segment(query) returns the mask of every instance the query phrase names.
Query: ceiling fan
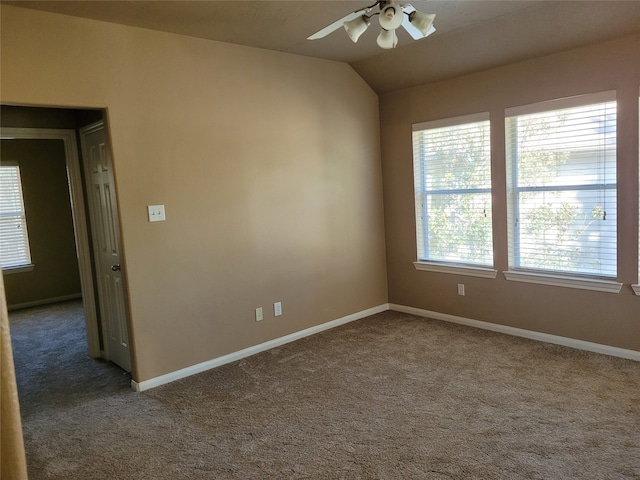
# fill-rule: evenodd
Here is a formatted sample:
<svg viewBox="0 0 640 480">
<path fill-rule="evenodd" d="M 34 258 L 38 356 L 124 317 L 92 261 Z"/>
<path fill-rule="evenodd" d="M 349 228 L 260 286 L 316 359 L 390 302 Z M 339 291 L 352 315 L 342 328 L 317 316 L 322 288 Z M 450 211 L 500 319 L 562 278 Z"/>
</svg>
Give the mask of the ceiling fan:
<svg viewBox="0 0 640 480">
<path fill-rule="evenodd" d="M 435 14 L 426 14 L 418 11 L 410 4 L 403 2 L 381 0 L 371 5 L 355 11 L 338 20 L 310 36 L 308 40 L 323 38 L 341 27 L 345 29 L 351 40 L 355 43 L 370 25 L 372 16 L 378 15 L 381 28 L 377 41 L 378 46 L 385 49 L 391 49 L 396 47 L 398 41 L 396 29 L 402 26 L 414 40 L 422 39 L 436 31 L 433 25 Z M 375 7 L 379 7 L 379 11 L 371 13 Z"/>
</svg>

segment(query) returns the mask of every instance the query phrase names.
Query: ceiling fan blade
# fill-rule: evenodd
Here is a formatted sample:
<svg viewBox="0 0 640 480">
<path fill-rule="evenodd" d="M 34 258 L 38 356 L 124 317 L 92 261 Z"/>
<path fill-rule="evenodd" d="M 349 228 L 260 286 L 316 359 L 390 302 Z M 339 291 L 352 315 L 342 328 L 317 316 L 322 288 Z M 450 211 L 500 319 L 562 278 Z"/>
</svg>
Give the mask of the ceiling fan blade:
<svg viewBox="0 0 640 480">
<path fill-rule="evenodd" d="M 424 38 L 425 38 L 435 32 L 436 30 L 434 26 L 431 26 L 425 35 L 409 21 L 409 16 L 405 15 L 402 25 L 403 27 L 415 41 Z M 410 5 L 409 5 L 403 9 L 405 13 L 409 14 L 416 10 Z"/>
<path fill-rule="evenodd" d="M 355 19 L 361 16 L 367 11 L 369 7 L 355 11 L 351 13 L 327 26 L 307 38 L 309 40 L 313 40 L 317 39 L 322 38 L 335 31 L 342 27 L 344 23 Z"/>
<path fill-rule="evenodd" d="M 407 3 L 401 3 L 402 10 L 407 14 L 409 14 L 416 10 L 411 4 Z"/>
</svg>

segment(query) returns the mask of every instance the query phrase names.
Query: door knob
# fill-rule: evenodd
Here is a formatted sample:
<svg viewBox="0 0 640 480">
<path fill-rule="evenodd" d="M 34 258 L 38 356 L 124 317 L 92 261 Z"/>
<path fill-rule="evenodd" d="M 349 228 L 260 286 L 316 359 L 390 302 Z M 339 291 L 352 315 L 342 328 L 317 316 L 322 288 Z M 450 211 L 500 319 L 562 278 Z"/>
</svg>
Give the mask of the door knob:
<svg viewBox="0 0 640 480">
<path fill-rule="evenodd" d="M 120 271 L 121 269 L 120 265 L 118 264 L 114 264 L 116 265 L 112 265 L 111 270 L 115 272 L 116 271 Z"/>
</svg>

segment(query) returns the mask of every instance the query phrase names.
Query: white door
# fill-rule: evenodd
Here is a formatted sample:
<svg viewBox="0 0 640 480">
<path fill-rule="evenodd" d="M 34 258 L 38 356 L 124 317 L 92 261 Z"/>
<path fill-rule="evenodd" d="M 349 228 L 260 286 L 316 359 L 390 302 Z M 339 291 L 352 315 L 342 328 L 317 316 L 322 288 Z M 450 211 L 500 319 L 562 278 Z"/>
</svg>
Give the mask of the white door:
<svg viewBox="0 0 640 480">
<path fill-rule="evenodd" d="M 111 157 L 107 135 L 102 121 L 81 129 L 82 151 L 87 191 L 97 284 L 99 309 L 104 343 L 105 357 L 118 365 L 127 371 L 131 371 L 131 364 L 126 311 L 121 269 L 120 243 L 118 215 Z"/>
</svg>

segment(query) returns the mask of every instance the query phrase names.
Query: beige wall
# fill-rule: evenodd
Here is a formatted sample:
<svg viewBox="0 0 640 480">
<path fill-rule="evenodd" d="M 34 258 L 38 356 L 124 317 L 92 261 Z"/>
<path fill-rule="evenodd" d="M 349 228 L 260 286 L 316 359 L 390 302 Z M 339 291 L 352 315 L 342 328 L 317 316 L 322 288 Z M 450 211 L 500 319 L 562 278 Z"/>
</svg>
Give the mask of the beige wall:
<svg viewBox="0 0 640 480">
<path fill-rule="evenodd" d="M 20 167 L 23 193 L 32 261 L 35 266 L 32 271 L 5 275 L 5 286 L 7 302 L 10 307 L 80 294 L 81 290 L 73 229 L 71 207 L 66 170 L 65 150 L 62 141 L 52 140 L 14 140 L 1 140 L 1 162 L 16 162 Z"/>
<path fill-rule="evenodd" d="M 113 151 L 135 351 L 134 379 L 141 381 L 387 302 L 387 295 L 377 97 L 348 65 L 4 6 L 1 19 L 2 103 L 107 108 Z M 167 222 L 149 224 L 145 206 L 165 203 Z M 271 304 L 282 301 L 284 315 L 274 319 Z M 254 308 L 265 308 L 265 321 L 254 321 Z"/>
<path fill-rule="evenodd" d="M 387 94 L 380 98 L 380 105 L 389 295 L 389 302 L 423 309 L 640 351 L 640 297 L 634 295 L 630 285 L 638 281 L 638 97 L 640 85 L 640 35 L 521 63 L 414 89 Z M 557 98 L 616 89 L 618 104 L 618 211 L 619 232 L 618 281 L 625 283 L 619 295 L 506 281 L 502 273 L 508 266 L 506 216 L 506 185 L 504 139 L 504 108 Z M 413 123 L 457 116 L 490 111 L 492 124 L 494 255 L 496 267 L 500 272 L 495 280 L 418 271 L 411 265 L 416 259 L 411 133 Z M 457 283 L 466 284 L 466 297 L 457 296 Z"/>
</svg>

